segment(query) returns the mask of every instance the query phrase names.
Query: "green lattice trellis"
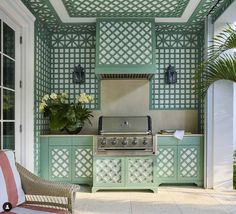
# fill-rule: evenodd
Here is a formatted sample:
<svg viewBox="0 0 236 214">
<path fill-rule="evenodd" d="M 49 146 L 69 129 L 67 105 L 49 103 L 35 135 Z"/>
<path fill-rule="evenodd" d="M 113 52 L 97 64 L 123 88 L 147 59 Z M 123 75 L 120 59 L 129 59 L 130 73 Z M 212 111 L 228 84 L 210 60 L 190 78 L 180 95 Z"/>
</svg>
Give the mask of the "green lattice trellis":
<svg viewBox="0 0 236 214">
<path fill-rule="evenodd" d="M 170 0 L 137 0 L 133 1 L 127 0 L 96 0 L 98 1 L 90 0 L 62 0 L 68 12 L 71 17 L 180 17 L 188 4 L 190 0 L 178 0 L 174 1 Z"/>
<path fill-rule="evenodd" d="M 233 4 L 234 0 L 229 0 L 225 1 L 221 0 L 221 4 L 219 5 L 218 6 L 213 12 L 212 15 L 212 21 L 215 22 L 220 15 L 231 5 L 232 2 Z"/>
<path fill-rule="evenodd" d="M 74 33 L 95 32 L 95 24 L 70 24 L 72 23 L 63 24 L 52 6 L 48 0 L 21 0 L 29 9 L 34 15 L 47 25 L 50 32 L 59 33 Z M 123 12 L 120 16 L 131 17 L 137 17 L 137 13 L 139 18 L 143 14 L 145 14 L 153 17 L 157 16 L 161 16 L 176 17 L 176 14 L 182 14 L 183 8 L 185 8 L 188 1 L 186 0 L 182 1 L 180 0 L 176 1 L 172 1 L 168 0 L 169 6 L 165 6 L 167 1 L 162 1 L 158 0 L 154 1 L 149 0 L 145 1 L 136 1 L 128 2 L 133 6 L 131 11 L 137 11 L 132 13 L 127 12 Z M 200 29 L 205 18 L 205 17 L 213 5 L 215 1 L 207 0 L 201 0 L 201 1 L 186 25 L 186 28 L 193 30 L 195 28 Z M 161 3 L 150 9 L 150 10 L 154 10 L 156 6 L 160 9 L 155 9 L 155 12 L 147 11 L 139 11 L 138 7 L 135 6 L 132 4 L 137 4 L 139 2 L 146 5 L 146 2 L 157 2 L 157 1 Z M 226 8 L 229 4 L 227 3 L 233 0 L 221 0 L 216 8 L 216 12 L 219 9 L 218 15 L 224 11 L 219 8 Z M 64 0 L 65 1 L 69 11 L 73 11 L 71 2 L 79 2 L 79 0 Z M 106 4 L 109 2 L 115 2 L 110 0 L 102 1 L 100 0 L 102 4 L 98 6 Z M 87 12 L 89 17 L 93 16 L 93 14 Z M 75 5 L 73 8 L 77 8 L 79 11 L 79 6 Z M 165 26 L 173 28 L 174 27 L 168 24 Z M 127 5 L 127 0 L 121 2 Z M 116 16 L 112 12 L 109 16 Z M 123 7 L 122 10 L 125 11 L 127 7 Z M 87 3 L 90 1 L 80 0 Z M 185 27 L 181 30 L 185 32 Z M 173 9 L 173 5 L 176 7 Z M 159 13 L 161 9 L 162 13 Z M 109 8 L 109 5 L 106 6 Z"/>
<path fill-rule="evenodd" d="M 35 124 L 34 128 L 35 140 L 34 148 L 35 154 L 34 152 L 35 158 L 35 172 L 39 173 L 38 172 L 39 168 L 38 163 L 39 165 L 39 138 L 40 134 L 46 133 L 48 129 L 48 123 L 47 119 L 43 118 L 43 116 L 41 112 L 39 112 L 39 103 L 41 99 L 45 94 L 50 93 L 50 39 L 51 37 L 44 25 L 41 22 L 37 21 L 35 25 L 35 87 L 34 91 L 35 103 L 34 107 L 35 121 L 34 119 Z"/>
<path fill-rule="evenodd" d="M 194 79 L 194 75 L 198 64 L 199 64 L 199 47 L 200 43 L 198 34 L 191 34 L 168 32 L 170 33 L 163 33 L 157 34 L 156 64 L 157 69 L 157 73 L 152 80 L 150 89 L 151 93 L 150 103 L 152 109 L 198 109 L 198 100 L 193 87 L 197 83 Z M 165 76 L 164 74 L 169 64 L 175 67 L 178 74 L 178 79 L 177 84 L 173 84 L 169 85 L 165 83 Z"/>
<path fill-rule="evenodd" d="M 95 76 L 94 70 L 95 68 L 95 39 L 94 35 L 90 34 L 52 34 L 51 57 L 51 91 L 58 93 L 66 92 L 70 94 L 71 102 L 75 101 L 76 96 L 83 92 L 90 94 L 94 97 L 94 102 L 85 105 L 90 109 L 100 109 L 100 97 L 99 92 L 100 88 L 100 84 L 99 80 Z M 74 84 L 72 77 L 75 65 L 79 64 L 85 69 L 85 84 Z"/>
</svg>

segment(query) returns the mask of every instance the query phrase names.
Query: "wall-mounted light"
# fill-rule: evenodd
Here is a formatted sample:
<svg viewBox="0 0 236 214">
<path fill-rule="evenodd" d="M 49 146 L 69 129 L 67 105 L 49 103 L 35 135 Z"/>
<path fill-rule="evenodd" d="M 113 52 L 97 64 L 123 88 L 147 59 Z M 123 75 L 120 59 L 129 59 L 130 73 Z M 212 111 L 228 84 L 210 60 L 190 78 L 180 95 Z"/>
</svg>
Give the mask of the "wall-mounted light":
<svg viewBox="0 0 236 214">
<path fill-rule="evenodd" d="M 174 67 L 170 65 L 169 65 L 167 69 L 166 68 L 165 77 L 165 83 L 168 84 L 173 84 L 177 83 L 177 72 L 176 72 Z"/>
<path fill-rule="evenodd" d="M 83 67 L 82 68 L 80 64 L 77 66 L 75 66 L 73 74 L 73 82 L 76 84 L 81 84 L 85 83 L 85 71 Z"/>
</svg>

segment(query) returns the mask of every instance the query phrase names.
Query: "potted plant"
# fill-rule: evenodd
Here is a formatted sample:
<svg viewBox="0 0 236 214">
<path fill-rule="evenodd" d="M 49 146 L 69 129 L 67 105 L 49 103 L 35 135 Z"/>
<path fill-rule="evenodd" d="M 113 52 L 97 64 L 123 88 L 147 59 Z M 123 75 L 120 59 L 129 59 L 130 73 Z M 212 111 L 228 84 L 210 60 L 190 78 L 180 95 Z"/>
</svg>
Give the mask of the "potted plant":
<svg viewBox="0 0 236 214">
<path fill-rule="evenodd" d="M 85 121 L 88 121 L 91 125 L 90 117 L 93 117 L 92 112 L 83 105 L 93 101 L 93 97 L 84 93 L 83 93 L 76 97 L 76 103 L 69 103 L 69 97 L 67 93 L 55 94 L 57 93 L 52 93 L 51 95 L 47 94 L 43 97 L 39 106 L 40 111 L 41 111 L 45 117 L 49 118 L 49 128 L 54 131 L 61 131 L 66 130 L 70 134 L 76 134 L 80 132 L 83 127 Z"/>
<path fill-rule="evenodd" d="M 213 39 L 213 45 L 208 48 L 208 59 L 201 64 L 196 74 L 195 78 L 198 79 L 201 84 L 197 85 L 196 88 L 200 95 L 204 97 L 206 95 L 207 91 L 211 84 L 218 80 L 222 80 L 222 79 L 231 81 L 236 82 L 236 57 L 235 53 L 236 49 L 236 32 L 235 27 L 229 26 L 227 28 Z"/>
</svg>

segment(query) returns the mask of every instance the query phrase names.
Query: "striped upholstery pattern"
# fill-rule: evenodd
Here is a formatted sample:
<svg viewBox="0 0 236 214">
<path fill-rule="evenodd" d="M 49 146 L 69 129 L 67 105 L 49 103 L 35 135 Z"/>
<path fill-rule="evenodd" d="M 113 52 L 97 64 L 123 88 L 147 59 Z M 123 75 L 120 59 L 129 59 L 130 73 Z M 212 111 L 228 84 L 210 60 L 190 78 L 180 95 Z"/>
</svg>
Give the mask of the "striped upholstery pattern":
<svg viewBox="0 0 236 214">
<path fill-rule="evenodd" d="M 25 197 L 21 184 L 20 176 L 15 165 L 15 162 L 14 155 L 13 151 L 0 151 L 0 212 L 4 211 L 3 210 L 3 207 L 2 207 L 5 202 L 9 202 L 11 203 L 13 207 L 15 207 L 25 202 Z"/>
<path fill-rule="evenodd" d="M 3 212 L 3 214 L 69 214 L 69 212 L 68 211 L 60 210 L 52 208 L 41 207 L 39 206 L 23 205 L 21 205 L 13 209 L 9 212 Z"/>
</svg>

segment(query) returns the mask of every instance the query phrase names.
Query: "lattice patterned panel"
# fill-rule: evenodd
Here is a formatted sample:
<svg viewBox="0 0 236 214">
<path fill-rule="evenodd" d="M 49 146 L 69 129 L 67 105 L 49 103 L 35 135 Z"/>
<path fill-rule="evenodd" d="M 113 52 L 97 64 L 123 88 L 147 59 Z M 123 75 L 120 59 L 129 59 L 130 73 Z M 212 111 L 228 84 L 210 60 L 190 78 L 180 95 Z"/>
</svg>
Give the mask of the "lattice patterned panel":
<svg viewBox="0 0 236 214">
<path fill-rule="evenodd" d="M 189 0 L 174 0 L 176 1 L 170 0 L 144 0 L 146 1 L 138 0 L 133 1 L 127 0 L 96 0 L 98 1 L 90 0 L 63 0 L 65 6 L 70 16 L 75 17 L 135 17 L 180 17 L 188 4 Z"/>
<path fill-rule="evenodd" d="M 152 183 L 153 181 L 153 160 L 151 159 L 129 159 L 128 162 L 128 179 L 129 183 Z"/>
<path fill-rule="evenodd" d="M 196 83 L 194 79 L 195 72 L 197 67 L 200 62 L 199 55 L 199 47 L 200 43 L 198 34 L 189 34 L 169 32 L 170 33 L 163 33 L 157 34 L 156 64 L 157 69 L 157 73 L 152 80 L 151 85 L 151 98 L 150 100 L 152 109 L 198 109 L 198 99 L 193 88 Z M 171 85 L 165 83 L 165 71 L 170 64 L 176 68 L 177 74 L 178 79 L 176 84 L 169 84 Z"/>
<path fill-rule="evenodd" d="M 54 148 L 50 150 L 50 154 L 51 172 L 51 177 L 52 179 L 65 178 L 69 178 L 70 176 L 70 149 L 64 148 Z"/>
<path fill-rule="evenodd" d="M 39 173 L 39 167 L 40 169 L 39 162 L 39 140 L 40 134 L 44 134 L 48 129 L 48 123 L 47 119 L 44 119 L 42 114 L 39 110 L 39 103 L 42 97 L 46 94 L 50 92 L 50 35 L 45 27 L 41 23 L 37 21 L 35 24 L 35 88 L 34 92 L 35 102 L 34 110 L 35 116 L 35 121 L 34 119 L 35 125 L 34 127 L 35 131 L 35 136 L 34 153 L 35 164 L 34 168 L 36 173 Z"/>
<path fill-rule="evenodd" d="M 75 177 L 82 177 L 86 178 L 88 177 L 92 177 L 92 157 L 93 153 L 92 152 L 92 148 L 79 148 L 75 150 Z"/>
<path fill-rule="evenodd" d="M 233 4 L 234 0 L 221 0 L 222 3 L 220 4 L 219 5 L 212 13 L 212 18 L 214 23 L 218 18 L 218 16 L 219 18 L 221 14 L 225 12 L 224 11 L 231 5 L 232 2 Z"/>
<path fill-rule="evenodd" d="M 151 21 L 139 20 L 141 21 L 124 21 L 100 21 L 98 30 L 99 34 L 98 53 L 98 64 L 101 65 L 134 64 L 152 64 L 153 59 L 152 34 L 152 25 Z"/>
<path fill-rule="evenodd" d="M 179 176 L 182 177 L 197 177 L 198 175 L 198 169 L 197 165 L 198 159 L 198 149 L 196 148 L 192 148 L 192 147 L 190 148 L 181 148 L 179 153 L 180 157 L 180 164 L 179 169 L 180 173 Z"/>
<path fill-rule="evenodd" d="M 68 9 L 71 16 L 77 15 L 82 16 L 93 16 L 112 17 L 118 16 L 121 17 L 139 17 L 143 16 L 148 17 L 174 17 L 181 16 L 189 0 L 178 0 L 174 1 L 170 0 L 159 0 L 151 1 L 153 0 L 140 1 L 142 0 L 131 1 L 125 0 L 127 1 L 120 0 L 116 1 L 106 0 L 92 1 L 94 0 L 64 0 L 64 3 Z M 81 33 L 94 31 L 95 25 L 93 24 L 63 24 L 52 6 L 49 1 L 41 0 L 21 0 L 38 19 L 44 22 L 47 26 L 49 31 L 52 32 L 70 33 L 74 32 Z M 189 20 L 187 24 L 189 26 L 194 27 L 195 24 L 202 24 L 203 21 L 214 3 L 214 1 L 210 0 L 205 0 L 200 2 L 197 8 Z M 233 0 L 221 0 L 216 8 L 226 7 L 224 2 Z M 224 10 L 219 10 L 220 15 Z M 77 4 L 82 2 L 84 4 Z M 111 6 L 115 4 L 115 7 Z"/>
<path fill-rule="evenodd" d="M 71 102 L 75 101 L 76 96 L 83 92 L 92 95 L 94 98 L 94 102 L 86 105 L 89 109 L 99 109 L 100 107 L 99 99 L 100 95 L 100 82 L 95 76 L 94 70 L 95 68 L 95 36 L 92 34 L 52 34 L 51 53 L 51 91 L 58 93 L 62 92 L 66 92 L 70 94 Z M 75 65 L 80 64 L 85 70 L 85 84 L 73 84 L 73 73 Z"/>
<path fill-rule="evenodd" d="M 175 162 L 174 164 L 175 158 L 175 152 L 174 148 L 167 148 L 159 147 L 157 153 L 157 173 L 158 177 L 167 178 L 174 177 L 175 175 Z"/>
<path fill-rule="evenodd" d="M 95 175 L 96 173 L 96 182 L 99 183 L 112 183 L 117 184 L 122 182 L 122 171 L 121 173 L 122 160 L 114 159 L 109 159 L 111 160 L 105 159 L 99 159 L 94 163 L 96 164 L 95 168 L 96 170 Z"/>
</svg>

